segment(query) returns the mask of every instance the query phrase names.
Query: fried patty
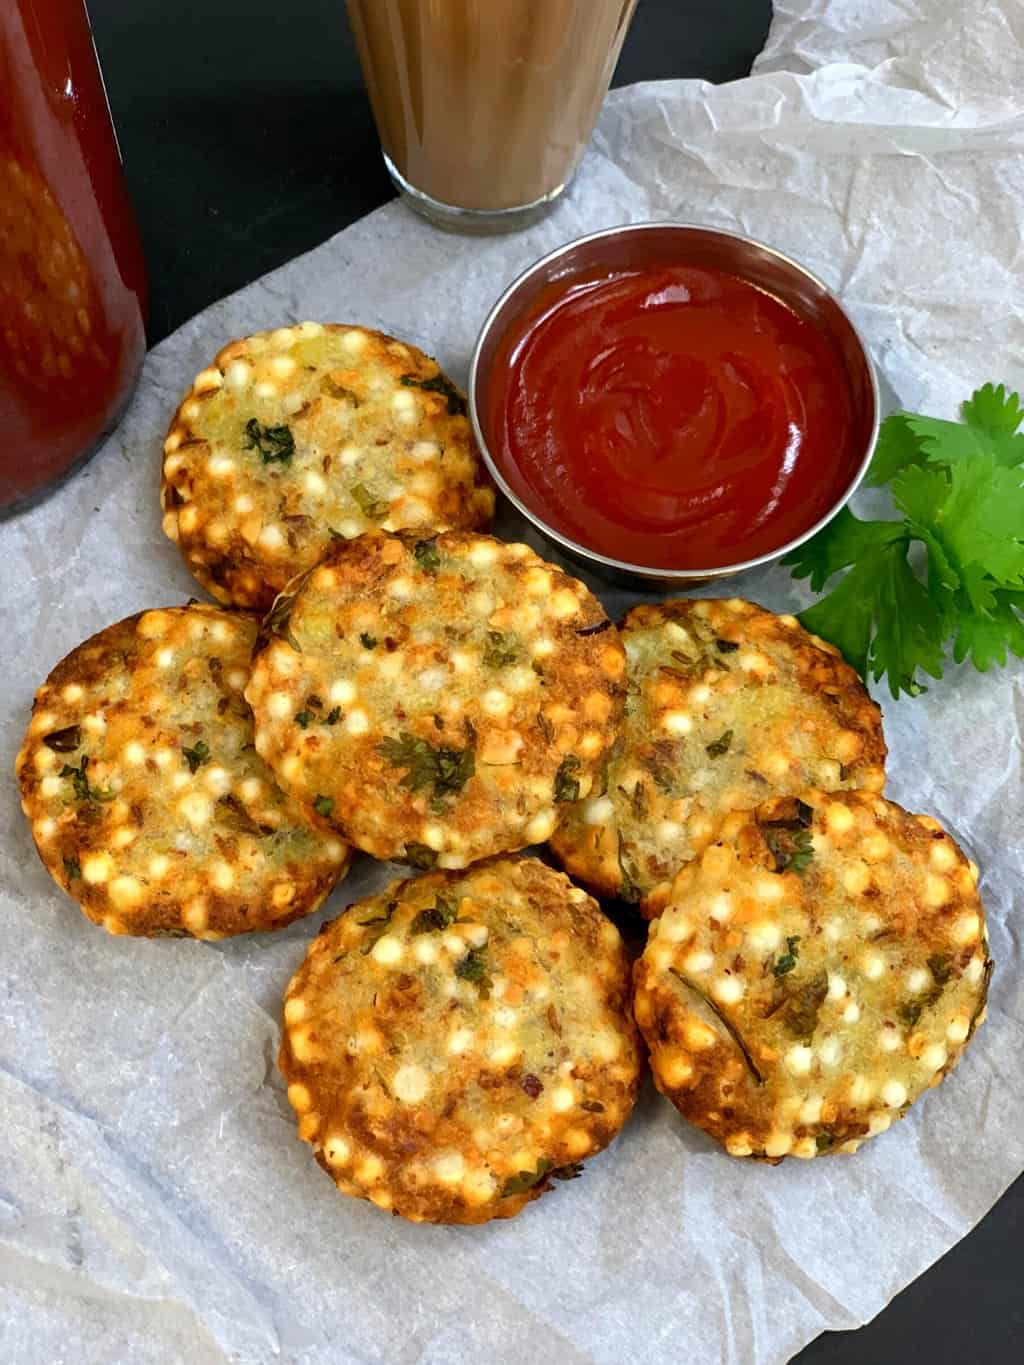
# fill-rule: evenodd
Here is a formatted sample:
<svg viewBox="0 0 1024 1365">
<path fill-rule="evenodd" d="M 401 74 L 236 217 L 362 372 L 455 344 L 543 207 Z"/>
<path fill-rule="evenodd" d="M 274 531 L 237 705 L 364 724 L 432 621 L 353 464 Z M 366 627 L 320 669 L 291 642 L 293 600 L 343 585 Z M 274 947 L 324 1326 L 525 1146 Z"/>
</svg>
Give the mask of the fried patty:
<svg viewBox="0 0 1024 1365">
<path fill-rule="evenodd" d="M 320 932 L 286 991 L 280 1064 L 301 1135 L 341 1190 L 417 1222 L 472 1223 L 511 1217 L 561 1179 L 579 1174 L 579 1162 L 608 1146 L 627 1120 L 636 1098 L 640 1066 L 639 1039 L 629 1011 L 629 964 L 618 932 L 585 893 L 535 859 L 503 857 L 458 873 L 436 873 L 391 885 L 378 895 L 357 902 Z"/>
<path fill-rule="evenodd" d="M 626 649 L 628 694 L 621 736 L 609 759 L 606 788 L 573 808 L 551 838 L 552 849 L 569 872 L 599 893 L 638 903 L 646 915 L 659 913 L 678 868 L 712 841 L 723 818 L 734 810 L 748 810 L 774 795 L 797 794 L 807 787 L 882 789 L 886 752 L 879 709 L 835 647 L 807 633 L 793 617 L 776 615 L 741 599 L 672 601 L 637 606 L 626 615 L 621 632 Z"/>
<path fill-rule="evenodd" d="M 719 839 L 679 873 L 635 973 L 635 1015 L 650 1050 L 656 1084 L 685 1117 L 725 1145 L 731 1155 L 776 1158 L 855 1151 L 863 1139 L 882 1132 L 952 1069 L 983 1016 L 991 967 L 976 868 L 932 818 L 913 814 L 871 792 L 812 792 L 778 799 L 726 820 Z"/>
<path fill-rule="evenodd" d="M 191 572 L 219 601 L 266 610 L 290 578 L 317 562 L 335 539 L 349 539 L 374 528 L 488 528 L 493 517 L 494 494 L 473 440 L 463 395 L 430 359 L 415 347 L 364 327 L 307 322 L 239 339 L 224 347 L 199 375 L 177 411 L 164 444 L 162 495 L 165 533 L 177 543 Z"/>
<path fill-rule="evenodd" d="M 462 867 L 480 858 L 546 840 L 569 802 L 588 795 L 599 776 L 621 712 L 625 657 L 616 632 L 589 590 L 524 546 L 455 531 L 425 540 L 375 534 L 336 546 L 319 566 L 284 593 L 271 612 L 246 694 L 255 714 L 257 748 L 283 784 L 321 821 L 376 858 L 403 860 L 421 867 Z"/>
<path fill-rule="evenodd" d="M 219 938 L 248 930 L 277 928 L 316 909 L 348 866 L 350 851 L 338 837 L 307 826 L 299 807 L 283 794 L 255 750 L 251 713 L 243 695 L 259 618 L 203 605 L 147 611 L 112 625 L 76 648 L 59 663 L 36 694 L 31 722 L 16 765 L 24 808 L 43 865 L 92 921 L 117 934 Z"/>
</svg>

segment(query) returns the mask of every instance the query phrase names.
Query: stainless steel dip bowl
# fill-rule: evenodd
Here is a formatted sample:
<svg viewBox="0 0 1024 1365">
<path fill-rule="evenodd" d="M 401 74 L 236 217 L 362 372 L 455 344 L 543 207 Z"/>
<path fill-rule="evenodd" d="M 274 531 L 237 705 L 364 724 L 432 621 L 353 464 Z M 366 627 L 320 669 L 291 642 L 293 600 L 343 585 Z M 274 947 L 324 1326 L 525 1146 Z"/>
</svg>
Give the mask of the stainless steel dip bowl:
<svg viewBox="0 0 1024 1365">
<path fill-rule="evenodd" d="M 878 434 L 880 400 L 874 368 L 864 343 L 846 312 L 824 284 L 805 268 L 775 249 L 748 237 L 718 229 L 679 223 L 642 223 L 603 230 L 572 241 L 542 258 L 520 275 L 502 294 L 485 320 L 472 357 L 468 385 L 471 421 L 486 465 L 505 497 L 551 542 L 569 558 L 607 578 L 634 585 L 673 586 L 727 577 L 772 562 L 809 539 L 845 505 L 862 481 L 871 459 Z M 598 268 L 640 268 L 679 263 L 716 268 L 734 273 L 771 293 L 832 338 L 842 358 L 848 380 L 854 418 L 854 438 L 862 450 L 853 477 L 826 513 L 814 524 L 773 551 L 751 559 L 705 568 L 664 568 L 631 563 L 611 558 L 563 535 L 546 522 L 542 513 L 526 504 L 510 486 L 492 448 L 488 430 L 489 392 L 499 343 L 547 285 Z"/>
</svg>

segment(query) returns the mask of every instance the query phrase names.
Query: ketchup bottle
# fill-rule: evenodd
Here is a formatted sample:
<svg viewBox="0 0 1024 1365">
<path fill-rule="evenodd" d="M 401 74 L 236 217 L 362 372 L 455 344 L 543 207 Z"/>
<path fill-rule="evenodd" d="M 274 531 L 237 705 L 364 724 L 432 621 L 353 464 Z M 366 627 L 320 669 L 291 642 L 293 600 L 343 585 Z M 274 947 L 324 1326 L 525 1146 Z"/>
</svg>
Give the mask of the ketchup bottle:
<svg viewBox="0 0 1024 1365">
<path fill-rule="evenodd" d="M 140 240 L 123 182 L 119 153 L 83 0 L 0 0 L 0 514 L 14 510 L 52 485 L 94 450 L 127 407 L 145 352 L 146 283 Z"/>
</svg>

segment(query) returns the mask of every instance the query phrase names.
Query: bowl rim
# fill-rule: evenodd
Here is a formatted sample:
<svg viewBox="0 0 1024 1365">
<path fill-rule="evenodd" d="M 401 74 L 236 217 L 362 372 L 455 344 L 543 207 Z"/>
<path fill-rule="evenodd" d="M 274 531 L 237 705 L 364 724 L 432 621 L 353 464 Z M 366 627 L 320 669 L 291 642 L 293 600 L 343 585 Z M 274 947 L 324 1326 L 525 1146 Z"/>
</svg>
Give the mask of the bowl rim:
<svg viewBox="0 0 1024 1365">
<path fill-rule="evenodd" d="M 574 557 L 600 566 L 613 573 L 666 582 L 699 581 L 734 575 L 772 563 L 807 542 L 845 507 L 862 483 L 875 452 L 881 421 L 881 397 L 875 364 L 861 332 L 835 293 L 811 270 L 781 249 L 748 235 L 712 225 L 674 220 L 650 220 L 607 227 L 579 236 L 546 253 L 516 275 L 497 298 L 481 326 L 471 357 L 468 378 L 469 413 L 474 436 L 488 472 L 504 496 L 539 532 Z M 526 505 L 509 485 L 492 454 L 483 433 L 476 398 L 483 348 L 489 340 L 498 316 L 511 296 L 534 274 L 583 245 L 606 238 L 666 229 L 709 234 L 758 248 L 804 276 L 832 302 L 849 327 L 864 360 L 874 410 L 870 434 L 862 458 L 846 488 L 827 511 L 811 527 L 773 550 L 747 560 L 705 568 L 677 568 L 641 565 L 608 556 L 566 536 L 547 523 L 542 516 Z"/>
</svg>

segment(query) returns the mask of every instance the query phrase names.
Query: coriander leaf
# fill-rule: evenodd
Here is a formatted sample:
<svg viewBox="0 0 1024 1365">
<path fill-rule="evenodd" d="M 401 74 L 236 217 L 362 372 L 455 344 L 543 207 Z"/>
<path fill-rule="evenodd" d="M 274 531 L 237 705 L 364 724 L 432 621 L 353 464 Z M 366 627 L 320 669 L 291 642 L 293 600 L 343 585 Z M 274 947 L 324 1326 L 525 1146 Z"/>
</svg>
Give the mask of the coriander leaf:
<svg viewBox="0 0 1024 1365">
<path fill-rule="evenodd" d="M 468 409 L 466 399 L 457 388 L 443 373 L 439 373 L 427 379 L 419 379 L 411 375 L 401 375 L 400 382 L 403 386 L 419 388 L 424 391 L 438 394 L 446 398 L 448 416 L 466 415 Z"/>
<path fill-rule="evenodd" d="M 552 1161 L 541 1157 L 534 1171 L 520 1171 L 516 1175 L 506 1179 L 502 1187 L 502 1197 L 523 1194 L 541 1182 L 552 1168 Z"/>
<path fill-rule="evenodd" d="M 366 632 L 361 632 L 359 638 L 360 642 L 366 650 L 371 650 L 375 648 L 378 642 L 377 638 Z"/>
<path fill-rule="evenodd" d="M 64 857 L 62 861 L 65 873 L 69 880 L 81 879 L 81 868 L 78 860 Z"/>
<path fill-rule="evenodd" d="M 943 953 L 937 953 L 928 957 L 927 965 L 936 983 L 941 986 L 945 985 L 952 975 L 953 970 L 951 955 Z"/>
<path fill-rule="evenodd" d="M 556 803 L 570 803 L 579 800 L 580 784 L 576 775 L 581 767 L 579 757 L 570 754 L 564 757 L 557 770 L 554 782 L 554 799 Z"/>
<path fill-rule="evenodd" d="M 356 410 L 360 407 L 360 398 L 354 391 L 339 383 L 329 375 L 322 380 L 321 388 L 328 396 L 338 400 L 349 401 Z"/>
<path fill-rule="evenodd" d="M 733 737 L 733 730 L 729 729 L 724 732 L 719 738 L 706 746 L 706 752 L 710 758 L 716 758 L 724 755 L 729 751 Z"/>
<path fill-rule="evenodd" d="M 410 924 L 410 935 L 415 936 L 429 932 L 439 932 L 455 921 L 458 909 L 455 901 L 449 898 L 438 896 L 434 905 L 419 912 Z"/>
<path fill-rule="evenodd" d="M 83 801 L 106 802 L 114 799 L 115 792 L 94 787 L 89 782 L 87 775 L 89 760 L 88 755 L 83 755 L 78 767 L 65 763 L 60 771 L 59 776 L 63 778 L 70 778 L 76 800 Z"/>
<path fill-rule="evenodd" d="M 932 525 L 949 496 L 950 483 L 947 471 L 940 466 L 913 466 L 903 470 L 893 479 L 891 492 L 895 503 L 913 522 L 925 526 Z"/>
<path fill-rule="evenodd" d="M 985 454 L 949 467 L 950 488 L 947 500 L 936 516 L 934 530 L 943 545 L 954 568 L 961 572 L 970 564 L 976 564 L 1002 585 L 1012 586 L 1024 580 L 1024 487 L 1021 470 L 1000 467 L 991 454 Z"/>
<path fill-rule="evenodd" d="M 334 798 L 319 793 L 316 797 L 313 803 L 313 807 L 317 814 L 323 818 L 328 820 L 333 816 Z"/>
<path fill-rule="evenodd" d="M 985 434 L 972 429 L 960 422 L 926 416 L 921 414 L 908 413 L 903 416 L 917 439 L 923 454 L 928 461 L 950 466 L 965 459 L 969 461 L 974 455 L 984 452 L 987 444 Z"/>
<path fill-rule="evenodd" d="M 791 567 L 795 578 L 809 577 L 811 590 L 818 592 L 827 580 L 840 570 L 856 564 L 868 552 L 906 538 L 906 531 L 901 523 L 892 521 L 865 521 L 855 517 L 845 506 L 819 533 L 784 557 L 781 563 Z"/>
<path fill-rule="evenodd" d="M 455 976 L 478 986 L 480 996 L 485 999 L 490 996 L 491 988 L 491 979 L 485 948 L 473 948 L 455 965 Z"/>
<path fill-rule="evenodd" d="M 908 422 L 908 413 L 898 412 L 884 419 L 881 425 L 874 454 L 864 481 L 868 486 L 877 487 L 890 482 L 900 471 L 925 464 L 926 458 L 920 442 Z"/>
<path fill-rule="evenodd" d="M 399 738 L 387 737 L 377 745 L 377 751 L 394 767 L 407 769 L 400 783 L 410 791 L 430 790 L 436 799 L 457 794 L 475 773 L 475 753 L 472 744 L 461 750 L 451 747 L 434 748 L 429 742 L 403 731 Z"/>
<path fill-rule="evenodd" d="M 1012 592 L 1000 589 L 993 591 L 991 605 L 988 609 L 971 615 L 963 612 L 959 617 L 953 649 L 954 660 L 958 663 L 969 657 L 974 666 L 981 672 L 986 672 L 994 664 L 1005 665 L 1008 653 L 1024 659 L 1024 623 L 1018 613 L 1024 613 L 1024 592 Z"/>
<path fill-rule="evenodd" d="M 795 968 L 799 954 L 798 945 L 800 941 L 800 936 L 786 936 L 787 952 L 778 957 L 771 968 L 775 977 L 779 978 L 789 973 Z"/>
<path fill-rule="evenodd" d="M 387 515 L 390 508 L 390 501 L 377 497 L 362 483 L 357 483 L 351 487 L 350 492 L 353 499 L 357 504 L 365 517 L 371 520 L 381 520 Z"/>
<path fill-rule="evenodd" d="M 62 767 L 59 774 L 61 778 L 71 778 L 74 792 L 77 799 L 82 800 L 89 799 L 90 792 L 87 775 L 88 758 L 84 755 L 80 767 L 65 763 Z"/>
<path fill-rule="evenodd" d="M 783 829 L 770 829 L 764 834 L 765 840 L 775 859 L 775 871 L 779 873 L 789 870 L 799 874 L 804 872 L 813 860 L 814 854 L 811 832 L 806 829 L 791 831 Z"/>
<path fill-rule="evenodd" d="M 810 1043 L 817 1026 L 819 1012 L 828 992 L 828 973 L 824 969 L 808 980 L 796 982 L 788 989 L 783 1016 L 783 1022 L 788 1031 L 806 1044 Z"/>
<path fill-rule="evenodd" d="M 676 776 L 671 767 L 655 755 L 647 760 L 645 766 L 656 786 L 667 795 L 675 795 Z"/>
<path fill-rule="evenodd" d="M 945 610 L 932 599 L 907 562 L 907 541 L 898 541 L 869 549 L 832 592 L 799 615 L 804 627 L 837 645 L 856 670 L 866 677 L 869 669 L 877 680 L 887 675 L 891 693 L 896 698 L 901 690 L 915 696 L 923 689 L 914 679 L 918 668 L 939 679 L 942 675 L 943 642 L 948 633 Z"/>
<path fill-rule="evenodd" d="M 210 751 L 207 743 L 200 738 L 192 748 L 183 748 L 182 756 L 192 774 L 196 773 L 197 769 L 210 761 Z"/>
<path fill-rule="evenodd" d="M 953 466 L 957 464 L 970 463 L 976 456 L 988 456 L 1001 466 L 1008 469 L 1020 465 L 1024 458 L 1024 438 L 1004 430 L 993 431 L 983 425 L 967 419 L 965 410 L 965 422 L 950 421 L 913 414 L 907 414 L 907 423 L 917 438 L 928 461 Z M 986 418 L 990 415 L 988 403 L 983 400 L 982 409 Z M 969 401 L 964 407 L 974 413 Z M 1014 393 L 1010 400 L 1019 401 Z"/>
<path fill-rule="evenodd" d="M 306 709 L 303 709 L 296 713 L 295 718 L 296 723 L 303 729 L 307 729 L 313 718 L 313 713 Z"/>
<path fill-rule="evenodd" d="M 960 577 L 950 563 L 942 544 L 929 529 L 911 522 L 907 523 L 916 538 L 920 539 L 927 552 L 927 587 L 942 620 L 941 634 L 944 640 L 952 630 L 957 614 L 957 604 L 956 595 L 961 585 Z"/>
<path fill-rule="evenodd" d="M 244 450 L 258 450 L 265 465 L 276 462 L 289 463 L 294 453 L 294 439 L 288 425 L 281 425 L 272 427 L 263 425 L 255 417 L 248 420 L 245 427 L 246 439 Z"/>
<path fill-rule="evenodd" d="M 437 851 L 422 843 L 412 841 L 406 843 L 404 850 L 404 860 L 420 870 L 431 870 L 436 864 L 438 856 Z"/>
<path fill-rule="evenodd" d="M 830 593 L 799 614 L 799 619 L 807 630 L 834 643 L 858 673 L 866 677 L 874 628 L 875 604 L 881 557 L 888 551 L 876 547 L 855 565 Z M 904 546 L 898 546 L 896 553 L 905 553 Z"/>
<path fill-rule="evenodd" d="M 360 949 L 361 955 L 365 956 L 369 954 L 379 940 L 387 932 L 398 905 L 398 901 L 390 901 L 387 905 L 384 913 L 363 921 L 358 922 L 361 927 L 367 927 L 371 931 L 366 935 Z"/>
<path fill-rule="evenodd" d="M 514 665 L 519 657 L 519 643 L 516 636 L 491 630 L 487 632 L 487 641 L 484 647 L 482 659 L 485 666 L 491 668 L 500 668 Z"/>
<path fill-rule="evenodd" d="M 862 673 L 887 678 L 892 695 L 922 691 L 915 677 L 918 670 L 941 678 L 944 648 L 952 637 L 955 661 L 969 659 L 982 671 L 1014 654 L 1024 655 L 1024 414 L 1020 395 L 987 383 L 962 405 L 962 423 L 903 412 L 885 420 L 869 482 L 893 480 L 892 493 L 905 521 L 862 523 L 849 512 L 840 513 L 826 529 L 786 558 L 796 577 L 809 577 L 815 591 L 843 567 L 851 570 L 832 591 L 800 616 L 805 626 L 835 643 Z M 927 557 L 923 580 L 907 557 L 911 543 L 919 542 Z"/>
<path fill-rule="evenodd" d="M 963 591 L 958 607 L 983 614 L 991 611 L 995 602 L 995 594 L 998 585 L 990 578 L 982 567 L 972 563 L 963 570 Z"/>
<path fill-rule="evenodd" d="M 892 696 L 897 697 L 901 687 L 911 695 L 917 695 L 923 688 L 913 680 L 917 668 L 935 678 L 942 678 L 944 627 L 943 613 L 913 572 L 904 555 L 887 554 L 879 577 L 876 601 L 876 633 L 872 651 L 872 670 L 876 681 L 887 675 Z"/>
<path fill-rule="evenodd" d="M 965 401 L 961 409 L 963 421 L 973 428 L 984 431 L 992 437 L 1014 437 L 1024 420 L 1024 408 L 1017 393 L 1007 392 L 1003 384 L 996 386 L 989 383 L 973 393 L 970 399 Z M 1014 464 L 1024 463 L 1024 434 L 1016 436 L 1016 444 L 1013 448 L 1018 452 Z"/>
<path fill-rule="evenodd" d="M 324 719 L 324 723 L 328 726 L 334 726 L 340 718 L 341 714 L 341 707 L 335 706 L 329 711 Z"/>
<path fill-rule="evenodd" d="M 416 542 L 413 552 L 417 565 L 427 573 L 436 574 L 441 562 L 440 555 L 436 547 L 436 539 L 427 539 Z"/>
</svg>

